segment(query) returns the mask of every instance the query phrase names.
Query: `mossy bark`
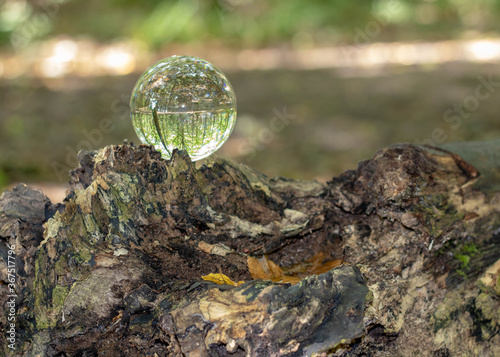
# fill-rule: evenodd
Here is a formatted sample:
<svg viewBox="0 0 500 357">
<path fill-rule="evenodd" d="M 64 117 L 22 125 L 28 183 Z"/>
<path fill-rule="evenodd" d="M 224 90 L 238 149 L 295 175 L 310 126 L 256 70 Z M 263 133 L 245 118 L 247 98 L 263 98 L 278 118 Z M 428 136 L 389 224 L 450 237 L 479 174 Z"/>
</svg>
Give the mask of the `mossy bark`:
<svg viewBox="0 0 500 357">
<path fill-rule="evenodd" d="M 438 148 L 400 144 L 378 151 L 371 160 L 361 162 L 356 170 L 346 172 L 326 184 L 268 177 L 243 165 L 216 158 L 197 168 L 183 152 L 176 152 L 171 161 L 164 161 L 151 147 L 126 145 L 79 153 L 80 166 L 71 173 L 71 189 L 63 205 L 54 205 L 41 193 L 21 184 L 0 196 L 0 270 L 1 334 L 9 338 L 9 295 L 8 255 L 15 256 L 15 351 L 6 338 L 2 346 L 4 354 L 23 356 L 140 356 L 299 356 L 308 355 L 355 356 L 422 355 L 445 356 L 467 355 L 500 356 L 500 157 L 500 141 L 483 143 L 465 143 Z M 325 273 L 308 277 L 295 286 L 251 279 L 247 266 L 247 257 L 264 255 L 283 268 L 304 262 L 321 251 L 324 260 L 343 259 L 344 264 Z M 201 276 L 220 272 L 245 284 L 235 287 L 203 281 Z"/>
</svg>

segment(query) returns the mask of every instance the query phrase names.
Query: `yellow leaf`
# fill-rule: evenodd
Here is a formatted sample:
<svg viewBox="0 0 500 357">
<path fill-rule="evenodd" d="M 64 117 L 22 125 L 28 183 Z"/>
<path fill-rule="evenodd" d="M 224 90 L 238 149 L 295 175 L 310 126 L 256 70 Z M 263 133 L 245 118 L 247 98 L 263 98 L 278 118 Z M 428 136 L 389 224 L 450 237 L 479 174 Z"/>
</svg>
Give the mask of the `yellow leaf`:
<svg viewBox="0 0 500 357">
<path fill-rule="evenodd" d="M 202 277 L 203 280 L 214 282 L 214 283 L 222 285 L 227 285 L 238 286 L 244 283 L 243 281 L 239 281 L 238 283 L 235 282 L 225 275 L 221 273 L 211 273 Z"/>
</svg>

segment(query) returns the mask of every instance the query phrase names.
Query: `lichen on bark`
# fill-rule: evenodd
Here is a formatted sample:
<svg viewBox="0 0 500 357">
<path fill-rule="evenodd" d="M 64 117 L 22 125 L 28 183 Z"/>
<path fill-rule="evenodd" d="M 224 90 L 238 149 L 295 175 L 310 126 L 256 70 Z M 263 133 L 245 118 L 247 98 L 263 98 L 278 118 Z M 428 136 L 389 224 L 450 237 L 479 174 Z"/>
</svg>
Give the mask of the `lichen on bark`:
<svg viewBox="0 0 500 357">
<path fill-rule="evenodd" d="M 6 282 L 6 247 L 15 245 L 18 264 L 17 349 L 14 354 L 51 356 L 90 355 L 279 356 L 298 356 L 325 353 L 329 355 L 410 355 L 417 352 L 432 355 L 456 355 L 465 351 L 486 356 L 500 354 L 498 333 L 499 285 L 500 192 L 496 185 L 500 164 L 494 154 L 500 147 L 499 141 L 434 148 L 400 144 L 378 151 L 373 158 L 325 184 L 281 178 L 270 178 L 244 165 L 216 158 L 197 168 L 184 152 L 175 152 L 171 161 L 162 160 L 159 153 L 146 146 L 118 145 L 79 154 L 80 166 L 71 172 L 71 189 L 63 205 L 53 205 L 42 193 L 21 184 L 0 197 L 1 281 Z M 250 279 L 246 257 L 264 255 L 283 268 L 303 263 L 320 252 L 323 260 L 343 259 L 344 264 L 325 273 L 304 278 L 297 286 Z M 244 285 L 234 287 L 203 281 L 201 276 L 221 272 L 236 281 L 247 281 Z M 2 284 L 2 314 L 5 310 L 6 284 Z M 6 331 L 5 320 L 0 320 L 2 332 Z M 12 353 L 4 343 L 3 351 Z"/>
</svg>

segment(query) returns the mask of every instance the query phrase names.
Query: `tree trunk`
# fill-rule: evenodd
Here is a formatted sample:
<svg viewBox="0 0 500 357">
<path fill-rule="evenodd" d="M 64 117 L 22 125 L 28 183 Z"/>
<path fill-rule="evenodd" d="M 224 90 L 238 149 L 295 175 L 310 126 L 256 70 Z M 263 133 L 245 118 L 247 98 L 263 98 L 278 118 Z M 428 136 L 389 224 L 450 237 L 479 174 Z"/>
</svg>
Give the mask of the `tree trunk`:
<svg viewBox="0 0 500 357">
<path fill-rule="evenodd" d="M 423 356 L 500 356 L 500 141 L 477 143 L 463 143 L 437 148 L 400 144 L 378 151 L 373 158 L 325 184 L 279 177 L 270 179 L 244 165 L 216 158 L 197 169 L 186 154 L 177 151 L 169 162 L 148 146 L 110 146 L 97 151 L 79 153 L 80 166 L 71 172 L 71 190 L 63 204 L 53 205 L 42 193 L 22 184 L 0 196 L 0 325 L 3 354 L 21 356 Z M 201 277 L 217 273 L 244 284 L 219 284 Z M 256 276 L 249 262 L 259 262 L 264 275 Z"/>
</svg>

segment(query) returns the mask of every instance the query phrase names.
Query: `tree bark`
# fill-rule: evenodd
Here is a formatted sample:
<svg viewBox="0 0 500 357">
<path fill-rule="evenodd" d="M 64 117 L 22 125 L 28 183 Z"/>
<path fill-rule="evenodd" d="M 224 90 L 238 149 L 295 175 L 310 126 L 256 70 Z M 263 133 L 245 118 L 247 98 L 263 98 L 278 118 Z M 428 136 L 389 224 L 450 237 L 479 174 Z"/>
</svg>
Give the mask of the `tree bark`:
<svg viewBox="0 0 500 357">
<path fill-rule="evenodd" d="M 64 203 L 53 205 L 43 193 L 21 184 L 0 196 L 0 325 L 4 355 L 29 356 L 412 356 L 500 356 L 500 140 L 490 142 L 453 144 L 439 148 L 399 144 L 381 150 L 370 160 L 361 162 L 356 170 L 347 171 L 326 184 L 277 177 L 272 179 L 241 164 L 216 158 L 197 168 L 184 152 L 175 152 L 172 160 L 166 161 L 149 146 L 120 145 L 79 154 L 80 166 L 71 172 L 71 189 Z M 284 269 L 305 265 L 313 259 L 343 261 L 339 266 L 319 274 L 311 274 L 294 285 L 251 278 L 247 258 L 264 256 Z M 243 285 L 220 285 L 201 278 L 211 273 L 221 273 Z"/>
</svg>

